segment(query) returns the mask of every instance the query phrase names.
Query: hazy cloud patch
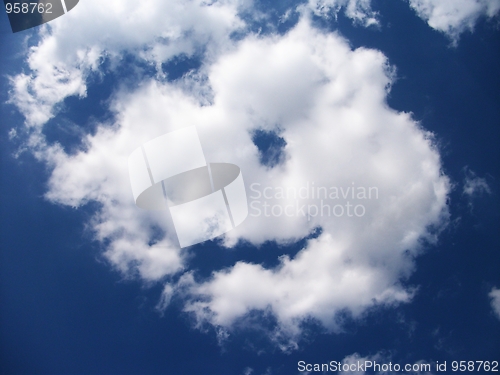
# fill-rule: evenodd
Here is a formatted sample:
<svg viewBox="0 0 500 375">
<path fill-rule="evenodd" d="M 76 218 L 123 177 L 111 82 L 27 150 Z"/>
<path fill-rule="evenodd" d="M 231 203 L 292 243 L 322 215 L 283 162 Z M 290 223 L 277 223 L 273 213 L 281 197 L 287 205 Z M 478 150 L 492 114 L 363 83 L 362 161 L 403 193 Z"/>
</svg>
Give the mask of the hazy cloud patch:
<svg viewBox="0 0 500 375">
<path fill-rule="evenodd" d="M 500 289 L 494 288 L 493 288 L 489 294 L 489 296 L 491 299 L 491 304 L 493 311 L 498 318 L 499 320 L 500 318 Z"/>
</svg>

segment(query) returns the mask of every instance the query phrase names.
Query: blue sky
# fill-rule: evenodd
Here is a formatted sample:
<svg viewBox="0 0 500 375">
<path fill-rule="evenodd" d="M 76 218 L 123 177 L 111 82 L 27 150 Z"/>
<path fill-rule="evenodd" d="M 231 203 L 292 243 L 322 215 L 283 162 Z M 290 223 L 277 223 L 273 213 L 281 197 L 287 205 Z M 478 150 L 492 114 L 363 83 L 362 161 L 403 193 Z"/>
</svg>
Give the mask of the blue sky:
<svg viewBox="0 0 500 375">
<path fill-rule="evenodd" d="M 298 362 L 317 363 L 363 359 L 403 364 L 432 363 L 447 361 L 449 371 L 453 361 L 500 361 L 500 255 L 499 218 L 500 138 L 500 34 L 498 30 L 498 1 L 461 0 L 260 2 L 256 1 L 195 2 L 153 1 L 147 6 L 127 1 L 86 1 L 45 26 L 12 34 L 5 11 L 0 12 L 1 77 L 0 92 L 1 156 L 0 367 L 2 374 L 299 374 Z M 263 207 L 254 190 L 314 184 L 328 188 L 377 187 L 380 198 L 353 201 L 366 209 L 363 217 L 257 215 L 254 208 L 241 226 L 218 239 L 181 250 L 166 215 L 136 208 L 127 175 L 127 156 L 143 142 L 186 125 L 196 125 L 207 161 L 233 163 L 241 167 L 251 207 Z M 279 206 L 296 201 L 272 196 L 269 205 Z M 344 205 L 342 199 L 326 202 Z"/>
</svg>

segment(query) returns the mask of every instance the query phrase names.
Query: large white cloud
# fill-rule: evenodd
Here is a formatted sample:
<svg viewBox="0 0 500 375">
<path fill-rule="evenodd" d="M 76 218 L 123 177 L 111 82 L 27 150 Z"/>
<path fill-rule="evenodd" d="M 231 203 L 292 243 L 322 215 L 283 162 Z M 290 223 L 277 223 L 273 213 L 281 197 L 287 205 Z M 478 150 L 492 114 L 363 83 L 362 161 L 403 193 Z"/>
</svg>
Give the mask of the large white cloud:
<svg viewBox="0 0 500 375">
<path fill-rule="evenodd" d="M 460 34 L 467 30 L 472 31 L 477 21 L 482 16 L 493 18 L 500 10 L 500 0 L 409 0 L 411 6 L 421 18 L 428 22 L 429 26 L 450 36 L 455 43 Z"/>
<path fill-rule="evenodd" d="M 316 187 L 377 187 L 379 194 L 377 200 L 341 199 L 335 203 L 363 204 L 367 213 L 361 217 L 336 216 L 325 214 L 309 215 L 291 214 L 251 216 L 239 230 L 228 233 L 227 244 L 234 244 L 239 237 L 258 245 L 268 240 L 285 242 L 305 236 L 316 226 L 324 231 L 317 239 L 309 240 L 305 248 L 292 259 L 284 255 L 278 268 L 266 269 L 258 264 L 238 263 L 232 268 L 215 272 L 211 280 L 199 284 L 188 274 L 181 284 L 198 298 L 185 307 L 200 319 L 222 327 L 229 327 L 253 310 L 270 310 L 277 316 L 281 329 L 293 335 L 302 321 L 312 317 L 333 330 L 337 327 L 336 315 L 345 310 L 359 317 L 368 306 L 409 301 L 412 293 L 399 285 L 399 280 L 410 273 L 422 238 L 432 239 L 428 226 L 441 224 L 446 218 L 447 178 L 441 174 L 439 154 L 433 146 L 431 135 L 422 130 L 407 114 L 394 112 L 386 106 L 385 98 L 393 73 L 381 52 L 363 49 L 351 51 L 345 41 L 335 34 L 324 34 L 312 28 L 305 19 L 297 27 L 284 37 L 249 38 L 240 44 L 235 52 L 222 57 L 210 70 L 209 75 L 215 95 L 213 110 L 220 110 L 227 118 L 220 118 L 218 128 L 227 120 L 236 135 L 236 123 L 242 128 L 278 129 L 287 143 L 285 164 L 270 170 L 256 167 L 249 153 L 238 147 L 230 154 L 215 126 L 204 134 L 209 155 L 224 154 L 242 166 L 247 184 L 260 183 L 259 191 L 268 186 L 277 194 L 279 187 L 302 186 L 314 183 Z M 295 197 L 265 199 L 250 191 L 252 207 L 263 207 L 264 202 L 284 208 L 295 203 Z M 300 200 L 301 204 L 322 206 L 320 200 L 311 197 Z M 244 138 L 242 134 L 230 138 L 237 140 Z"/>
<path fill-rule="evenodd" d="M 109 108 L 115 115 L 112 122 L 100 125 L 96 133 L 85 137 L 83 150 L 70 155 L 57 145 L 47 145 L 41 132 L 33 131 L 31 141 L 37 156 L 52 168 L 46 197 L 52 201 L 76 207 L 95 200 L 101 206 L 90 225 L 106 247 L 105 255 L 113 265 L 127 275 L 138 275 L 148 282 L 190 269 L 186 254 L 178 248 L 173 226 L 165 214 L 141 211 L 135 207 L 128 181 L 127 156 L 143 142 L 183 126 L 196 125 L 208 162 L 233 162 L 241 167 L 252 205 L 251 215 L 243 225 L 228 234 L 223 243 L 237 251 L 241 239 L 260 247 L 266 240 L 289 244 L 310 234 L 315 228 L 322 227 L 321 235 L 307 241 L 305 246 L 294 258 L 284 254 L 278 267 L 267 269 L 261 265 L 239 262 L 227 269 L 215 271 L 209 280 L 198 280 L 193 272 L 185 272 L 178 284 L 165 286 L 164 307 L 175 292 L 185 297 L 185 310 L 194 314 L 200 324 L 207 323 L 227 330 L 255 309 L 273 314 L 278 320 L 277 336 L 294 337 L 300 333 L 301 323 L 312 318 L 331 330 L 339 327 L 338 315 L 347 312 L 358 318 L 370 307 L 410 301 L 413 291 L 400 284 L 412 271 L 423 241 L 434 241 L 436 231 L 447 221 L 448 178 L 441 173 L 441 161 L 430 134 L 407 114 L 390 110 L 385 101 L 395 73 L 381 52 L 361 48 L 353 51 L 341 36 L 314 29 L 305 15 L 287 35 L 249 36 L 238 42 L 230 41 L 228 34 L 240 25 L 232 4 L 199 11 L 200 18 L 184 20 L 181 12 L 172 24 L 188 22 L 172 43 L 157 42 L 162 17 L 140 7 L 138 15 L 114 19 L 119 33 L 84 31 L 92 25 L 90 12 L 80 26 L 78 17 L 55 27 L 30 54 L 31 73 L 14 77 L 15 88 L 12 99 L 26 116 L 28 125 L 37 129 L 55 113 L 53 107 L 66 96 L 85 93 L 85 77 L 97 66 L 100 56 L 126 52 L 138 54 L 155 64 L 180 52 L 190 53 L 197 43 L 214 45 L 199 74 L 191 74 L 173 84 L 147 77 L 133 90 L 124 88 L 114 94 Z M 260 164 L 258 150 L 251 138 L 256 129 L 278 133 L 286 142 L 284 162 L 272 168 Z M 357 194 L 319 199 L 311 196 L 300 199 L 290 196 L 255 197 L 266 187 L 273 193 L 280 188 L 308 186 L 357 190 Z M 329 206 L 329 215 L 293 209 L 293 215 L 255 215 L 267 203 L 277 211 L 289 205 Z M 70 26 L 81 32 L 73 46 L 65 36 Z M 139 36 L 126 27 L 138 23 L 147 30 Z M 372 199 L 357 195 L 360 190 L 374 188 Z M 331 212 L 333 205 L 343 206 L 344 214 L 336 216 Z M 363 211 L 347 211 L 348 204 L 363 206 Z M 186 30 L 201 28 L 200 21 L 207 28 L 190 35 Z"/>
<path fill-rule="evenodd" d="M 160 240 L 150 238 L 161 238 L 161 232 L 166 230 L 164 222 L 153 214 L 138 211 L 130 201 L 126 161 L 136 134 L 117 134 L 109 124 L 101 126 L 95 135 L 84 140 L 90 152 L 81 152 L 71 156 L 64 153 L 63 149 L 57 145 L 49 147 L 41 131 L 47 121 L 57 115 L 60 104 L 69 96 L 85 97 L 90 74 L 104 74 L 100 66 L 104 60 L 108 60 L 113 71 L 128 54 L 157 68 L 158 77 L 163 78 L 161 63 L 180 55 L 190 56 L 202 50 L 207 60 L 228 45 L 231 33 L 245 26 L 237 13 L 248 8 L 249 1 L 218 1 L 210 4 L 203 1 L 150 1 L 146 4 L 130 0 L 114 0 L 106 1 L 88 0 L 79 4 L 73 11 L 41 28 L 39 42 L 28 51 L 27 66 L 28 70 L 12 78 L 11 103 L 15 104 L 24 115 L 30 136 L 26 143 L 38 158 L 54 168 L 46 197 L 52 201 L 77 207 L 91 201 L 100 202 L 102 208 L 91 224 L 98 239 L 108 243 L 106 254 L 112 263 L 126 274 L 138 274 L 146 280 L 156 279 L 182 270 L 183 264 L 181 252 L 168 236 Z M 161 121 L 162 114 L 152 110 L 150 114 Z M 142 121 L 135 121 L 140 134 Z M 148 117 L 142 114 L 143 121 L 148 121 Z M 108 147 L 115 142 L 112 152 Z"/>
</svg>

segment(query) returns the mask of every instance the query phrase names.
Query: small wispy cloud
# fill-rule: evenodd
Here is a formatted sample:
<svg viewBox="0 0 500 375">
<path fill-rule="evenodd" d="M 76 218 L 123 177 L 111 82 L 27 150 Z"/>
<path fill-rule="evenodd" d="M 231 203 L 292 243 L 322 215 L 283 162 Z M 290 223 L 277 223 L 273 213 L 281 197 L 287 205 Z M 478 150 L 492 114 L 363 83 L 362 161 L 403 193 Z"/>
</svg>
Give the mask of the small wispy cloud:
<svg viewBox="0 0 500 375">
<path fill-rule="evenodd" d="M 476 173 L 467 167 L 465 166 L 464 171 L 465 176 L 463 184 L 463 189 L 462 194 L 467 198 L 469 207 L 472 211 L 473 205 L 473 201 L 478 198 L 486 194 L 491 195 L 492 191 L 486 179 L 477 176 Z"/>
<path fill-rule="evenodd" d="M 489 294 L 489 296 L 491 299 L 491 305 L 495 314 L 500 321 L 500 289 L 494 288 L 493 288 Z"/>
<path fill-rule="evenodd" d="M 299 7 L 299 9 L 311 11 L 316 16 L 328 18 L 332 17 L 336 18 L 339 12 L 343 11 L 346 17 L 350 18 L 355 24 L 359 24 L 367 27 L 371 26 L 375 26 L 379 24 L 378 17 L 378 13 L 374 11 L 371 6 L 371 0 L 310 0 L 303 6 Z"/>
</svg>

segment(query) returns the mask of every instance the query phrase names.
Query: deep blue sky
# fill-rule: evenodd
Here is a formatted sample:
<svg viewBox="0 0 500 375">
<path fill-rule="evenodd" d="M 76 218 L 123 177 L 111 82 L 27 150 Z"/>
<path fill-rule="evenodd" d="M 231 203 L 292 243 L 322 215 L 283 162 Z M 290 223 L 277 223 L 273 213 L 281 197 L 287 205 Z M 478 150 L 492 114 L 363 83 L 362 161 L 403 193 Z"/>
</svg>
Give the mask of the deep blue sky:
<svg viewBox="0 0 500 375">
<path fill-rule="evenodd" d="M 500 216 L 499 212 L 500 170 L 500 34 L 494 22 L 479 21 L 474 33 L 463 34 L 457 47 L 451 47 L 449 40 L 418 18 L 405 2 L 384 0 L 375 4 L 381 16 L 381 29 L 354 26 L 343 16 L 329 22 L 318 20 L 320 27 L 339 30 L 355 48 L 361 46 L 380 49 L 397 68 L 398 79 L 387 102 L 394 109 L 413 113 L 426 129 L 435 132 L 440 144 L 445 171 L 456 185 L 451 195 L 452 223 L 441 236 L 437 246 L 430 246 L 416 262 L 416 270 L 406 284 L 420 287 L 412 303 L 394 308 L 373 309 L 363 321 L 347 322 L 344 334 L 327 334 L 314 327 L 297 352 L 282 353 L 255 330 L 237 332 L 220 348 L 214 332 L 196 330 L 175 300 L 162 317 L 155 309 L 162 285 L 145 286 L 136 280 L 125 280 L 103 261 L 99 245 L 83 227 L 93 212 L 92 204 L 77 210 L 52 204 L 43 199 L 48 172 L 26 152 L 16 159 L 12 156 L 20 145 L 8 139 L 8 131 L 24 120 L 13 106 L 7 104 L 9 85 L 6 75 L 16 73 L 22 63 L 22 42 L 31 31 L 11 35 L 3 10 L 0 16 L 0 143 L 1 155 L 0 194 L 0 373 L 5 374 L 243 374 L 244 368 L 251 367 L 255 374 L 296 374 L 297 361 L 320 362 L 340 359 L 355 352 L 364 356 L 383 351 L 391 354 L 394 362 L 470 360 L 500 360 L 500 321 L 493 315 L 487 295 L 493 286 L 500 287 Z M 205 277 L 209 270 L 232 264 L 240 258 L 261 262 L 273 262 L 282 249 L 270 243 L 265 250 L 247 249 L 235 256 L 209 243 L 204 254 L 193 260 L 192 267 Z M 474 199 L 472 210 L 462 192 L 466 166 L 488 181 L 493 193 Z M 100 99 L 90 95 L 94 103 L 66 101 L 68 116 L 85 116 L 85 105 L 94 106 Z M 196 68 L 196 61 L 176 61 L 163 68 L 172 70 L 173 79 L 186 68 Z M 48 126 L 47 133 L 70 147 L 75 140 Z M 95 82 L 95 92 L 111 92 L 111 82 Z M 92 116 L 107 116 L 97 110 Z"/>
</svg>

